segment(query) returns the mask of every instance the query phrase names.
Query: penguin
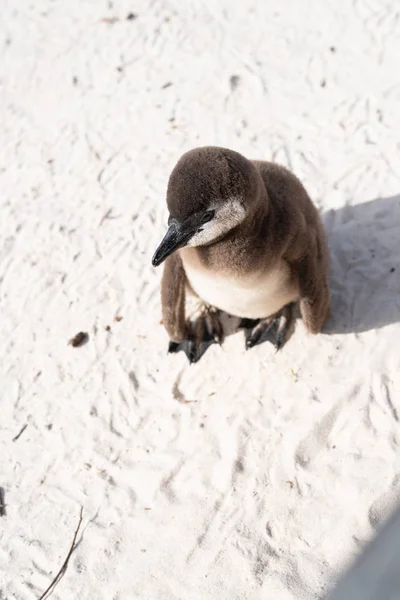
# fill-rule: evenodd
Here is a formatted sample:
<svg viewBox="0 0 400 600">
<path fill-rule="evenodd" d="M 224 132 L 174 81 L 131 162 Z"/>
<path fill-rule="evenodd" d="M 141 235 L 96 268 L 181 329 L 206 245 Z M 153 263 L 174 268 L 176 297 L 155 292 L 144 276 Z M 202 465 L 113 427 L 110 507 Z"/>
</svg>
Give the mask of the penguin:
<svg viewBox="0 0 400 600">
<path fill-rule="evenodd" d="M 246 349 L 265 341 L 271 341 L 278 351 L 286 343 L 294 318 L 294 307 L 298 304 L 306 329 L 314 335 L 321 331 L 330 314 L 330 294 L 328 285 L 329 253 L 325 232 L 318 211 L 298 178 L 285 167 L 268 161 L 249 160 L 236 151 L 221 147 L 207 146 L 191 149 L 180 158 L 169 177 L 166 200 L 169 212 L 168 229 L 152 258 L 155 268 L 165 262 L 161 285 L 162 320 L 170 340 L 169 352 L 184 351 L 191 363 L 197 362 L 212 343 L 223 343 L 222 315 L 227 314 L 239 318 L 239 328 L 244 328 Z M 188 294 L 195 296 L 203 307 L 201 315 L 194 322 L 186 318 L 186 298 Z"/>
</svg>

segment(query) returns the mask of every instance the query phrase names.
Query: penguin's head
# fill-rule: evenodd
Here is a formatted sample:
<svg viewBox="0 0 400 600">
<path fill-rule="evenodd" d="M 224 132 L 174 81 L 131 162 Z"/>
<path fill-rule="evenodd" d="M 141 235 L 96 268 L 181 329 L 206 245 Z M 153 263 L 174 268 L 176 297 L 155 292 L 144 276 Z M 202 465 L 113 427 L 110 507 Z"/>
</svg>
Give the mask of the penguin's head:
<svg viewBox="0 0 400 600">
<path fill-rule="evenodd" d="M 185 246 L 200 246 L 210 244 L 220 239 L 245 220 L 249 202 L 254 190 L 254 167 L 251 162 L 238 153 L 228 149 L 216 147 L 200 147 L 185 153 L 178 162 L 170 175 L 167 192 L 167 204 L 169 211 L 168 230 L 152 258 L 152 266 L 158 266 L 172 253 Z"/>
</svg>

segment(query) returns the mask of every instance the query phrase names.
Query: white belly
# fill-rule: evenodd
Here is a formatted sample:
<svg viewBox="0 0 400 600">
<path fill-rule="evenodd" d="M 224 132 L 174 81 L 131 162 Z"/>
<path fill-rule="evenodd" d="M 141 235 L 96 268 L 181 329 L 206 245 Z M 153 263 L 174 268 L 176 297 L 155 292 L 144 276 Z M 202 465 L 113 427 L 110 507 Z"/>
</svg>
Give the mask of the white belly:
<svg viewBox="0 0 400 600">
<path fill-rule="evenodd" d="M 208 304 L 224 311 L 232 315 L 244 318 L 258 318 L 267 317 L 278 311 L 287 304 L 298 299 L 297 288 L 291 280 L 289 267 L 283 261 L 270 271 L 251 275 L 241 278 L 216 274 L 202 268 L 200 269 L 185 264 L 185 269 L 190 285 L 195 293 Z"/>
</svg>

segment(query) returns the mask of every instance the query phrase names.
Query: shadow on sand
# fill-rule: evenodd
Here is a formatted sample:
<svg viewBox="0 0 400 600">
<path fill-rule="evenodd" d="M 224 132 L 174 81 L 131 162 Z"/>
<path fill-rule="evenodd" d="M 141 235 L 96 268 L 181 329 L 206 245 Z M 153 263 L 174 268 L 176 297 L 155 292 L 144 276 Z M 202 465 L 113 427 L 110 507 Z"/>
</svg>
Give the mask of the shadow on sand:
<svg viewBox="0 0 400 600">
<path fill-rule="evenodd" d="M 392 197 L 378 199 L 354 206 L 348 206 L 328 212 L 322 215 L 327 232 L 331 255 L 330 285 L 332 300 L 331 317 L 323 331 L 328 334 L 341 333 L 358 333 L 382 327 L 400 321 L 400 194 Z"/>
</svg>

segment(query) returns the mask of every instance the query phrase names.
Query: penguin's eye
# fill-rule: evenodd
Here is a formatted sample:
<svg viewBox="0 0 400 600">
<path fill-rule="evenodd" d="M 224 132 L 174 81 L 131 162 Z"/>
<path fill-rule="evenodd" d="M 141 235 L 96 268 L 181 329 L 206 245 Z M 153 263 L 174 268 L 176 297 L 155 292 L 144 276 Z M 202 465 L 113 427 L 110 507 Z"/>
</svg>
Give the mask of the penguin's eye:
<svg viewBox="0 0 400 600">
<path fill-rule="evenodd" d="M 201 218 L 201 223 L 205 223 L 211 221 L 215 214 L 215 211 L 213 210 L 209 210 L 204 213 Z"/>
</svg>

